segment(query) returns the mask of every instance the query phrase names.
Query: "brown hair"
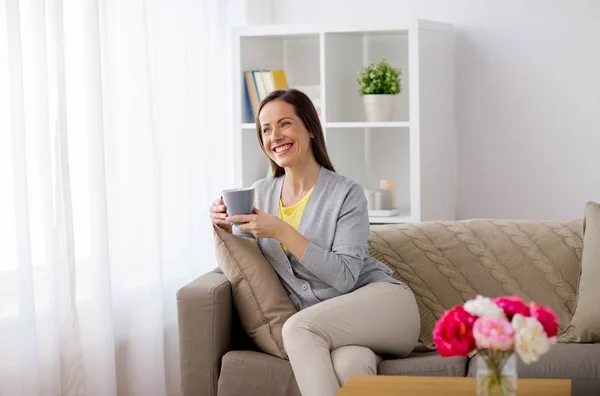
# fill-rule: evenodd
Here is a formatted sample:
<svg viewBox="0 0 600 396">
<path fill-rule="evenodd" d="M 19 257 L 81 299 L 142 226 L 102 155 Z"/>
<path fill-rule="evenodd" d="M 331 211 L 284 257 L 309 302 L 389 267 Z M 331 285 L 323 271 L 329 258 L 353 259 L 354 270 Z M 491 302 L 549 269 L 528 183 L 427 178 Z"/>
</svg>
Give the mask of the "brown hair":
<svg viewBox="0 0 600 396">
<path fill-rule="evenodd" d="M 326 149 L 325 139 L 321 124 L 316 110 L 310 98 L 304 93 L 296 89 L 288 89 L 284 90 L 276 90 L 270 93 L 260 104 L 257 114 L 259 114 L 264 106 L 271 101 L 282 100 L 286 102 L 294 107 L 296 116 L 300 118 L 305 127 L 313 136 L 311 140 L 311 148 L 314 156 L 318 164 L 331 171 L 335 172 Z M 264 153 L 267 154 L 262 140 L 262 129 L 258 115 L 256 118 L 256 128 L 259 144 Z M 269 158 L 271 165 L 273 177 L 278 177 L 285 174 L 285 170 Z"/>
</svg>

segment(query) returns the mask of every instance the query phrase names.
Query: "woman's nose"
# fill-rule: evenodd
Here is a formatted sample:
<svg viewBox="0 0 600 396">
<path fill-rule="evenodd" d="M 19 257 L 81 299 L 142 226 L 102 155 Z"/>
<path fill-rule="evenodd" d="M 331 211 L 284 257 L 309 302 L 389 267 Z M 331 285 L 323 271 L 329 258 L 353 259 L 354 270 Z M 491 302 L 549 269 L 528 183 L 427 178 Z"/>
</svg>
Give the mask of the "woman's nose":
<svg viewBox="0 0 600 396">
<path fill-rule="evenodd" d="M 280 129 L 277 127 L 273 127 L 272 134 L 273 141 L 274 140 L 279 140 L 282 136 Z"/>
</svg>

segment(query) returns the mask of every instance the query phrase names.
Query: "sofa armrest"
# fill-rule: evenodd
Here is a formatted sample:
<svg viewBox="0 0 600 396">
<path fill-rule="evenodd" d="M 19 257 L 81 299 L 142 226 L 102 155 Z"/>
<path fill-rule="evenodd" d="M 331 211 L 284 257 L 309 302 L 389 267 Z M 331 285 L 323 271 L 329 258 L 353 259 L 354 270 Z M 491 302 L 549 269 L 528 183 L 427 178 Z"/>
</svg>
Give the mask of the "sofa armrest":
<svg viewBox="0 0 600 396">
<path fill-rule="evenodd" d="M 177 295 L 177 301 L 180 353 L 181 387 L 183 396 L 216 396 L 219 373 L 222 356 L 230 349 L 232 312 L 231 286 L 224 274 L 216 270 L 201 276 L 178 290 Z"/>
</svg>

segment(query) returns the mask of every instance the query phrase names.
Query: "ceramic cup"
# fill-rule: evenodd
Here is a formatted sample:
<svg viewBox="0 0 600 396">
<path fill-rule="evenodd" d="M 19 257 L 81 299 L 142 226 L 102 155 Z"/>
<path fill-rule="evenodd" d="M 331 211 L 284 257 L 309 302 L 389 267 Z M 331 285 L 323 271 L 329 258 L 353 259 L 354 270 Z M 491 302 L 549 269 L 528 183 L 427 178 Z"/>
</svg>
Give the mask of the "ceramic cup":
<svg viewBox="0 0 600 396">
<path fill-rule="evenodd" d="M 251 187 L 247 188 L 239 188 L 224 190 L 221 192 L 224 203 L 227 209 L 228 216 L 253 214 L 254 204 L 254 188 Z M 232 224 L 238 224 L 237 222 Z"/>
</svg>

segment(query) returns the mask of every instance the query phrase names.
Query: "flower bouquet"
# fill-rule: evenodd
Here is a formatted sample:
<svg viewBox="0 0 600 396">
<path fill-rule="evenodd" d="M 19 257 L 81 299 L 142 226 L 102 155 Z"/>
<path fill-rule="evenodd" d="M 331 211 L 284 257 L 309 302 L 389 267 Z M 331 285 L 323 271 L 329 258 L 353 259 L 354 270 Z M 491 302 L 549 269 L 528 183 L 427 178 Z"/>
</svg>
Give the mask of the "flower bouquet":
<svg viewBox="0 0 600 396">
<path fill-rule="evenodd" d="M 433 340 L 440 355 L 444 357 L 457 356 L 477 356 L 477 395 L 515 395 L 517 384 L 516 362 L 515 353 L 519 356 L 524 363 L 529 364 L 536 361 L 549 350 L 550 346 L 555 343 L 558 330 L 558 318 L 551 309 L 533 302 L 526 304 L 520 297 L 514 296 L 499 297 L 494 299 L 478 295 L 477 297 L 451 309 L 446 311 L 436 324 L 433 333 Z"/>
</svg>

